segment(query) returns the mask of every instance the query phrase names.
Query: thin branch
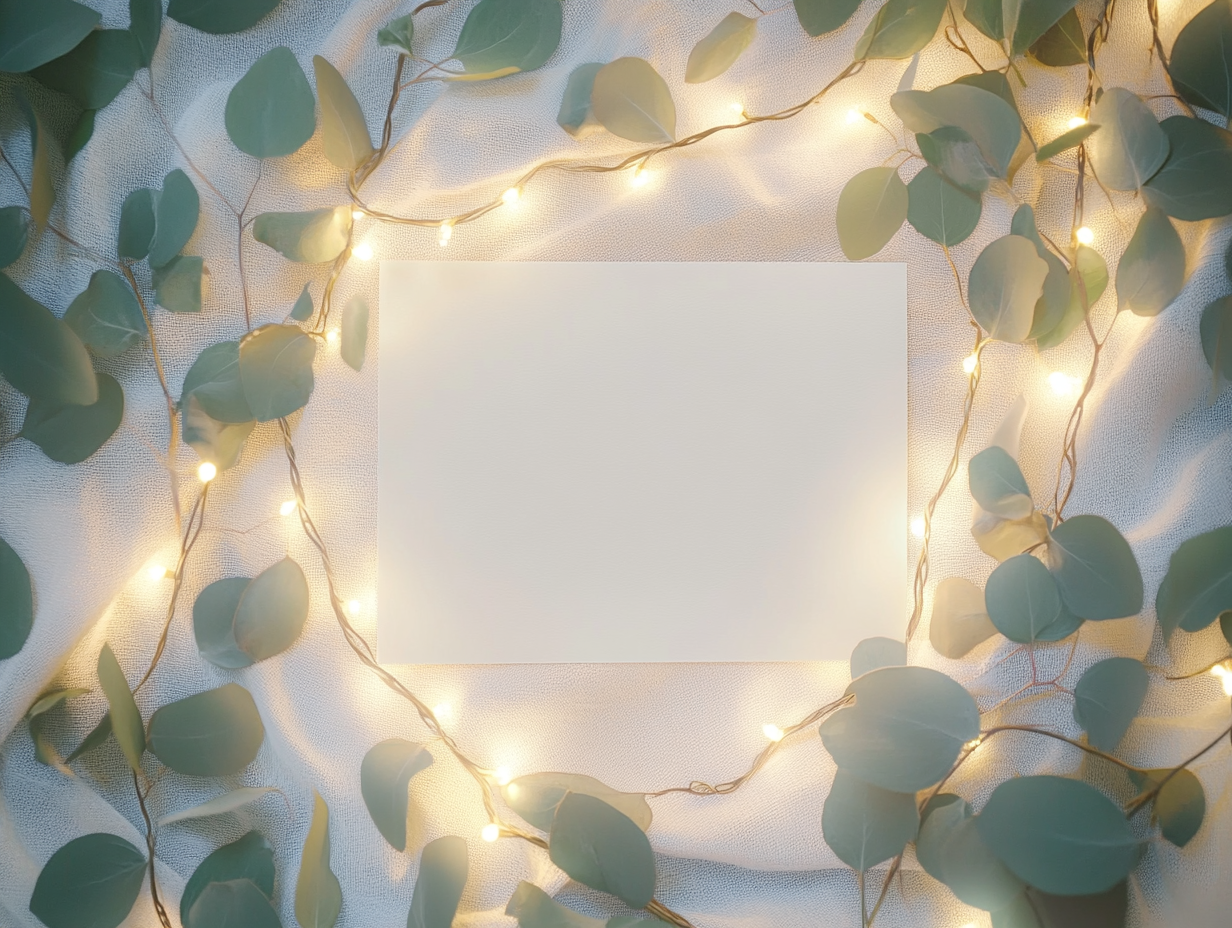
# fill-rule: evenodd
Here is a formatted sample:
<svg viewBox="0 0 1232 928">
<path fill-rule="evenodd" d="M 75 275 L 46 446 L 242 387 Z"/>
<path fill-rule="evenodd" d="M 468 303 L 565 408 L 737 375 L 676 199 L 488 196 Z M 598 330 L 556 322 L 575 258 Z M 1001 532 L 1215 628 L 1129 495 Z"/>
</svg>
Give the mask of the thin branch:
<svg viewBox="0 0 1232 928">
<path fill-rule="evenodd" d="M 159 895 L 156 877 L 156 841 L 154 825 L 148 811 L 145 800 L 135 770 L 133 775 L 133 783 L 146 829 L 146 840 L 148 852 L 148 867 L 152 902 L 162 928 L 173 928 L 171 921 Z"/>
</svg>

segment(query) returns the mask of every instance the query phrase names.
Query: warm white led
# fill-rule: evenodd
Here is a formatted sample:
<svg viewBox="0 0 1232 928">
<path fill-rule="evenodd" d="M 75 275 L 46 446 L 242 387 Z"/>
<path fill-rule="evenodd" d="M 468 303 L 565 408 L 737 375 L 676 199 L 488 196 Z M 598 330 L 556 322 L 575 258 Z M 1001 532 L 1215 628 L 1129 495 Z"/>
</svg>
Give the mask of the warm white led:
<svg viewBox="0 0 1232 928">
<path fill-rule="evenodd" d="M 1071 130 L 1087 124 L 1087 119 L 1080 116 L 1074 116 L 1067 122 L 1067 128 Z"/>
<path fill-rule="evenodd" d="M 295 499 L 285 501 L 281 505 L 279 511 L 281 516 L 289 516 L 297 510 L 298 504 Z"/>
<path fill-rule="evenodd" d="M 489 823 L 483 827 L 480 834 L 483 840 L 487 842 L 495 842 L 500 836 L 500 827 L 494 823 Z"/>
<path fill-rule="evenodd" d="M 978 365 L 979 359 L 976 354 L 971 354 L 963 359 L 962 368 L 965 374 L 969 375 L 973 373 Z"/>
<path fill-rule="evenodd" d="M 730 103 L 729 109 L 740 117 L 743 118 L 747 118 L 744 106 L 742 103 L 736 102 Z"/>
<path fill-rule="evenodd" d="M 632 187 L 639 188 L 645 185 L 650 179 L 651 175 L 644 165 L 638 165 L 635 169 L 630 181 Z"/>
<path fill-rule="evenodd" d="M 516 187 L 512 187 L 504 191 L 501 198 L 503 203 L 507 205 L 516 205 L 520 199 L 520 190 Z"/>
<path fill-rule="evenodd" d="M 982 741 L 982 737 L 978 737 L 965 743 L 963 746 L 966 751 L 971 751 L 978 747 Z"/>
<path fill-rule="evenodd" d="M 438 244 L 442 247 L 446 247 L 452 238 L 453 230 L 453 222 L 446 221 L 440 224 L 438 232 Z"/>
<path fill-rule="evenodd" d="M 924 537 L 926 528 L 924 516 L 917 516 L 910 521 L 910 530 L 913 536 L 920 538 Z"/>
<path fill-rule="evenodd" d="M 778 742 L 782 740 L 785 734 L 783 730 L 773 723 L 767 723 L 762 726 L 762 731 L 766 738 L 773 742 Z"/>
<path fill-rule="evenodd" d="M 1223 688 L 1226 695 L 1232 696 L 1232 673 L 1224 663 L 1214 665 L 1211 669 L 1211 674 L 1221 679 Z"/>
<path fill-rule="evenodd" d="M 204 483 L 208 483 L 217 477 L 217 467 L 211 462 L 206 461 L 199 466 L 197 473 L 200 480 Z"/>
<path fill-rule="evenodd" d="M 340 330 L 337 328 L 331 328 L 326 333 L 326 339 L 328 343 L 333 344 L 337 343 L 340 337 Z"/>
<path fill-rule="evenodd" d="M 346 608 L 348 613 L 352 616 L 357 616 L 362 610 L 362 605 L 360 601 L 355 599 L 347 601 Z"/>
<path fill-rule="evenodd" d="M 1048 376 L 1047 381 L 1055 394 L 1063 397 L 1076 395 L 1081 386 L 1080 379 L 1055 370 Z"/>
<path fill-rule="evenodd" d="M 160 564 L 153 564 L 145 568 L 145 576 L 151 582 L 156 582 L 165 579 L 168 574 L 167 568 Z"/>
<path fill-rule="evenodd" d="M 852 108 L 847 111 L 846 116 L 846 120 L 847 124 L 856 124 L 862 117 L 862 112 L 856 108 Z"/>
<path fill-rule="evenodd" d="M 433 713 L 439 721 L 446 721 L 452 717 L 452 705 L 447 702 L 443 702 L 433 707 Z"/>
<path fill-rule="evenodd" d="M 1092 244 L 1095 238 L 1095 234 L 1089 227 L 1083 226 L 1078 229 L 1075 234 L 1076 239 L 1080 244 L 1088 246 Z"/>
<path fill-rule="evenodd" d="M 352 211 L 352 216 L 353 220 L 359 220 L 363 218 L 366 214 L 361 210 L 356 209 Z"/>
<path fill-rule="evenodd" d="M 504 786 L 511 782 L 513 778 L 513 774 L 509 767 L 503 765 L 496 768 L 494 772 L 494 777 L 499 786 Z"/>
<path fill-rule="evenodd" d="M 360 260 L 366 261 L 371 259 L 374 255 L 372 247 L 366 243 L 360 243 L 353 248 L 352 252 L 353 256 Z"/>
</svg>

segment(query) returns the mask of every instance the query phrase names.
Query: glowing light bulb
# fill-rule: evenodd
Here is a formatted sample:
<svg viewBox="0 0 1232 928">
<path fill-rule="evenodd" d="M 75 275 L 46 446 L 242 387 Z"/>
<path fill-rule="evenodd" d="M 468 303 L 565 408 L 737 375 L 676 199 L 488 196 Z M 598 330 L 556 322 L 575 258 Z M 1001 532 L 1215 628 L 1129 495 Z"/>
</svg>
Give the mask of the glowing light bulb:
<svg viewBox="0 0 1232 928">
<path fill-rule="evenodd" d="M 728 108 L 742 119 L 747 118 L 746 112 L 743 104 L 738 102 L 732 102 Z"/>
<path fill-rule="evenodd" d="M 453 224 L 450 220 L 440 224 L 438 232 L 438 242 L 439 246 L 444 247 L 448 245 L 452 237 L 453 231 Z"/>
<path fill-rule="evenodd" d="M 978 365 L 979 359 L 976 354 L 971 354 L 963 359 L 962 368 L 965 374 L 969 375 L 973 373 Z"/>
<path fill-rule="evenodd" d="M 487 842 L 495 842 L 500 836 L 500 827 L 494 823 L 489 823 L 482 828 L 480 833 L 483 840 Z"/>
<path fill-rule="evenodd" d="M 513 774 L 509 767 L 503 765 L 496 768 L 494 772 L 494 777 L 499 786 L 504 786 L 511 782 L 513 778 Z"/>
<path fill-rule="evenodd" d="M 1062 372 L 1057 371 L 1052 373 L 1048 376 L 1047 381 L 1055 394 L 1062 397 L 1076 395 L 1081 385 L 1081 381 L 1077 378 L 1066 374 Z"/>
<path fill-rule="evenodd" d="M 371 260 L 374 254 L 372 247 L 366 243 L 360 243 L 353 248 L 352 252 L 353 256 L 360 260 L 366 261 Z"/>
<path fill-rule="evenodd" d="M 965 743 L 963 746 L 966 751 L 971 751 L 978 747 L 982 742 L 982 737 L 978 737 Z"/>
<path fill-rule="evenodd" d="M 785 734 L 783 730 L 773 723 L 767 723 L 762 726 L 762 731 L 766 738 L 773 742 L 779 742 L 784 738 Z"/>
<path fill-rule="evenodd" d="M 651 176 L 649 171 L 645 168 L 644 164 L 639 164 L 634 171 L 630 181 L 631 186 L 638 188 L 642 187 L 649 181 Z"/>
<path fill-rule="evenodd" d="M 359 220 L 365 217 L 366 213 L 361 210 L 357 209 L 352 211 L 352 216 L 353 220 Z"/>
<path fill-rule="evenodd" d="M 337 343 L 340 338 L 340 330 L 337 328 L 331 328 L 326 333 L 326 340 L 330 345 Z"/>
<path fill-rule="evenodd" d="M 1232 672 L 1222 663 L 1214 665 L 1211 669 L 1211 674 L 1221 679 L 1222 684 L 1225 694 L 1232 696 Z"/>
<path fill-rule="evenodd" d="M 1087 119 L 1081 116 L 1074 116 L 1067 122 L 1067 128 L 1071 130 L 1087 124 Z"/>
<path fill-rule="evenodd" d="M 926 528 L 924 516 L 917 516 L 910 521 L 910 530 L 913 536 L 920 538 L 924 537 Z"/>
<path fill-rule="evenodd" d="M 360 601 L 355 599 L 347 601 L 346 608 L 348 613 L 352 616 L 357 616 L 362 610 L 362 605 Z"/>
<path fill-rule="evenodd" d="M 846 123 L 850 125 L 858 122 L 863 117 L 863 112 L 857 108 L 850 108 L 846 114 Z"/>
<path fill-rule="evenodd" d="M 166 578 L 168 574 L 167 568 L 160 564 L 153 564 L 145 568 L 145 576 L 151 582 L 156 582 Z"/>
<path fill-rule="evenodd" d="M 1075 231 L 1075 237 L 1080 244 L 1088 246 L 1093 243 L 1095 236 L 1094 232 L 1088 227 L 1084 226 Z"/>
<path fill-rule="evenodd" d="M 517 204 L 520 199 L 520 189 L 516 187 L 512 187 L 503 192 L 501 199 L 504 204 L 512 206 Z"/>
<path fill-rule="evenodd" d="M 197 474 L 202 483 L 208 483 L 217 477 L 217 466 L 211 462 L 206 461 L 201 464 L 198 469 Z"/>
<path fill-rule="evenodd" d="M 298 504 L 296 500 L 292 499 L 282 503 L 279 509 L 280 516 L 288 516 L 295 512 L 298 508 Z"/>
<path fill-rule="evenodd" d="M 432 711 L 439 721 L 444 721 L 452 718 L 452 706 L 447 702 L 443 702 L 433 707 Z"/>
</svg>

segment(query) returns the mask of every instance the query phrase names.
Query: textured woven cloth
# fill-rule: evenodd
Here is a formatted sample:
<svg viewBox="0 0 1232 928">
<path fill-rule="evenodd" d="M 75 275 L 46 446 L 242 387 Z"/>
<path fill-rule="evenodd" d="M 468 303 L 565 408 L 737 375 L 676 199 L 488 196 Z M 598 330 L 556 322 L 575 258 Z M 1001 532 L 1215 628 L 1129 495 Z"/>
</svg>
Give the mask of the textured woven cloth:
<svg viewBox="0 0 1232 928">
<path fill-rule="evenodd" d="M 240 813 L 162 828 L 158 850 L 160 883 L 172 901 L 207 852 L 255 826 L 274 843 L 279 870 L 277 899 L 286 925 L 314 788 L 331 806 L 332 863 L 344 889 L 342 927 L 403 924 L 422 842 L 447 833 L 469 837 L 472 868 L 459 926 L 508 926 L 502 908 L 521 878 L 556 892 L 566 883 L 542 852 L 518 841 L 480 842 L 483 812 L 475 786 L 443 749 L 411 786 L 417 826 L 400 856 L 376 832 L 359 795 L 359 764 L 366 750 L 384 737 L 426 738 L 416 717 L 352 657 L 329 611 L 319 561 L 294 521 L 277 515 L 292 490 L 275 427 L 255 430 L 241 464 L 217 482 L 158 674 L 138 696 L 143 711 L 234 678 L 253 692 L 268 732 L 258 762 L 231 783 L 281 788 Z M 0 447 L 0 534 L 21 554 L 37 585 L 37 624 L 23 651 L 0 670 L 0 924 L 37 925 L 27 906 L 40 867 L 65 840 L 99 829 L 144 841 L 124 761 L 114 742 L 81 760 L 77 779 L 35 764 L 22 713 L 49 683 L 91 686 L 52 732 L 65 750 L 105 711 L 93 674 L 98 649 L 109 640 L 132 682 L 149 662 L 165 613 L 170 586 L 143 578 L 148 563 L 173 564 L 177 546 L 166 463 L 166 411 L 147 349 L 103 365 L 123 383 L 128 404 L 121 432 L 85 465 L 62 467 L 22 440 Z M 838 194 L 849 176 L 890 156 L 896 144 L 877 126 L 844 118 L 857 105 L 898 129 L 888 103 L 905 63 L 876 62 L 796 119 L 728 132 L 651 164 L 651 182 L 635 190 L 624 175 L 549 176 L 527 187 L 522 203 L 457 229 L 445 252 L 431 230 L 358 224 L 379 259 L 843 261 L 833 221 Z M 627 143 L 600 135 L 577 143 L 554 124 L 567 75 L 577 64 L 636 54 L 652 61 L 673 87 L 682 135 L 731 118 L 733 101 L 758 114 L 803 101 L 843 68 L 875 5 L 867 2 L 842 31 L 810 40 L 789 7 L 762 19 L 755 44 L 727 74 L 703 86 L 682 83 L 689 48 L 735 5 L 731 0 L 566 0 L 564 42 L 544 69 L 490 83 L 412 87 L 395 118 L 400 146 L 364 191 L 375 206 L 420 215 L 444 215 L 490 199 L 537 159 L 627 151 Z M 762 723 L 790 724 L 838 695 L 849 679 L 846 664 L 396 667 L 428 705 L 451 704 L 450 730 L 476 761 L 520 773 L 551 769 L 591 774 L 620 789 L 648 790 L 739 776 L 763 746 Z M 1149 606 L 1139 618 L 1085 626 L 1070 677 L 1114 652 L 1166 665 L 1150 602 L 1177 543 L 1232 520 L 1232 449 L 1228 394 L 1212 406 L 1196 329 L 1202 306 L 1225 291 L 1222 224 L 1182 224 L 1193 276 L 1180 300 L 1156 319 L 1120 318 L 1107 345 L 1079 444 L 1080 476 L 1067 513 L 1100 512 L 1129 537 L 1145 575 Z M 653 801 L 663 900 L 705 928 L 791 928 L 857 925 L 857 882 L 823 843 L 819 819 L 834 766 L 813 732 L 795 737 L 751 783 L 730 797 L 671 796 Z M 287 0 L 248 33 L 215 38 L 168 21 L 154 65 L 154 93 L 191 160 L 234 202 L 247 197 L 258 168 L 227 141 L 222 112 L 229 88 L 262 52 L 286 43 L 311 75 L 311 55 L 324 53 L 351 82 L 375 131 L 384 113 L 395 55 L 374 45 L 375 29 L 410 6 L 391 0 Z M 292 422 L 309 501 L 365 635 L 375 630 L 376 332 L 362 374 L 322 351 L 312 404 Z M 1085 374 L 1091 344 L 1077 335 L 1041 357 L 1027 346 L 991 346 L 960 474 L 936 513 L 933 580 L 960 575 L 982 584 L 994 565 L 972 541 L 964 467 L 1020 393 L 1030 400 L 1020 459 L 1039 503 L 1050 498 L 1070 400 L 1051 391 L 1048 373 Z M 910 329 L 910 509 L 918 513 L 942 476 L 958 425 L 972 332 L 942 251 L 905 226 L 879 257 L 908 263 Z M 111 255 L 123 196 L 185 163 L 143 96 L 145 72 L 99 115 L 94 138 L 68 169 L 53 220 L 93 250 Z M 240 672 L 220 671 L 198 657 L 191 633 L 191 603 L 202 586 L 222 576 L 251 575 L 288 553 L 307 568 L 314 598 L 306 632 L 288 653 Z M 1134 925 L 1226 925 L 1232 897 L 1227 748 L 1195 765 L 1208 793 L 1208 822 L 1184 851 L 1155 841 L 1131 885 Z M 233 217 L 198 179 L 204 214 L 189 251 L 206 257 L 213 289 L 200 317 L 157 314 L 155 324 L 173 393 L 201 348 L 245 331 Z M 1211 677 L 1165 684 L 1159 674 L 1123 747 L 1127 759 L 1160 767 L 1180 760 L 1228 723 L 1228 703 Z M 295 155 L 269 164 L 253 198 L 253 212 L 342 203 L 343 175 L 323 159 L 318 136 Z M 1078 770 L 1079 754 L 1053 742 L 1017 740 L 984 749 L 954 786 L 979 805 L 998 779 L 1018 773 Z M 953 674 L 988 706 L 1029 680 L 1029 667 L 1000 640 L 951 663 L 932 652 L 922 625 L 910 658 Z M 249 238 L 244 247 L 254 323 L 282 320 L 307 279 L 319 299 L 323 269 L 290 264 Z M 987 925 L 910 861 L 877 923 L 919 926 Z M 48 235 L 8 273 L 60 313 L 98 265 Z M 1162 94 L 1144 4 L 1117 7 L 1103 80 Z M 1049 71 L 1027 62 L 1019 95 L 1037 139 L 1059 135 L 1086 87 L 1082 68 Z M 1068 235 L 1073 176 L 1027 163 L 1013 186 L 1054 240 Z M 1113 269 L 1141 206 L 1129 196 L 1089 193 L 1087 222 Z M 426 59 L 448 55 L 469 4 L 459 1 L 417 16 L 417 43 Z M 1007 231 L 1014 204 L 989 196 L 976 235 L 952 251 L 963 277 L 982 246 Z M 221 789 L 168 773 L 150 798 L 156 816 L 190 806 Z M 922 57 L 915 86 L 927 89 L 973 68 L 939 37 Z M 1026 700 L 1007 715 L 1078 733 L 1068 698 Z M 1222 652 L 1218 628 L 1174 641 L 1171 667 L 1191 670 Z M 340 302 L 359 292 L 376 306 L 377 262 L 351 262 L 337 289 Z M 1172 0 L 1161 5 L 1165 46 L 1201 4 Z M 0 383 L 0 434 L 17 432 L 24 400 Z M 18 137 L 11 79 L 0 81 L 4 139 Z M 183 449 L 174 463 L 186 499 L 196 492 L 194 454 Z M 968 28 L 977 55 L 997 67 L 1002 54 Z M 1101 335 L 1116 305 L 1111 286 L 1094 314 Z M 598 913 L 604 900 L 568 887 L 569 902 Z M 126 26 L 126 2 L 106 3 L 105 25 Z M 144 892 L 128 925 L 156 924 Z M 1065 647 L 1044 649 L 1040 672 L 1064 663 Z M 11 175 L 0 173 L 3 202 L 21 202 Z M 909 613 L 910 567 L 903 565 L 903 622 Z"/>
</svg>

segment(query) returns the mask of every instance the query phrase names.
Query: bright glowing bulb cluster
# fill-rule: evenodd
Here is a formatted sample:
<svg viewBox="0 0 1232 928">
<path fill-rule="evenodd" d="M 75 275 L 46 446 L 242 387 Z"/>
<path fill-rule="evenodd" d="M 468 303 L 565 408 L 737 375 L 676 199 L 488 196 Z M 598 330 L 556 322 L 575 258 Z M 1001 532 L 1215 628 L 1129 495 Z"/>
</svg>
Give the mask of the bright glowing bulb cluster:
<svg viewBox="0 0 1232 928">
<path fill-rule="evenodd" d="M 773 742 L 779 742 L 784 738 L 785 734 L 783 730 L 773 723 L 767 723 L 762 726 L 762 731 L 766 738 Z"/>
<path fill-rule="evenodd" d="M 1071 130 L 1087 124 L 1087 119 L 1081 116 L 1074 116 L 1067 122 L 1067 128 Z"/>
<path fill-rule="evenodd" d="M 483 840 L 487 842 L 495 842 L 500 836 L 500 826 L 494 823 L 489 823 L 483 827 L 480 834 Z"/>
<path fill-rule="evenodd" d="M 923 538 L 925 534 L 926 526 L 925 520 L 923 516 L 917 516 L 911 520 L 910 525 L 911 534 L 917 538 Z"/>
<path fill-rule="evenodd" d="M 1087 226 L 1083 226 L 1076 230 L 1075 235 L 1078 242 L 1083 245 L 1090 246 L 1093 242 L 1095 238 L 1094 232 Z"/>
<path fill-rule="evenodd" d="M 438 231 L 438 242 L 439 246 L 444 247 L 448 245 L 453 235 L 453 224 L 451 221 L 441 222 Z"/>
<path fill-rule="evenodd" d="M 360 243 L 353 248 L 352 252 L 353 256 L 360 260 L 367 261 L 372 259 L 374 255 L 374 251 L 370 245 L 366 243 Z"/>
<path fill-rule="evenodd" d="M 510 206 L 515 205 L 519 202 L 521 194 L 519 187 L 512 187 L 504 191 L 501 198 L 503 203 Z"/>
<path fill-rule="evenodd" d="M 1232 696 L 1232 672 L 1225 663 L 1215 664 L 1211 669 L 1211 674 L 1221 680 L 1222 686 L 1226 695 Z"/>
<path fill-rule="evenodd" d="M 1076 395 L 1082 386 L 1079 378 L 1068 375 L 1062 372 L 1057 371 L 1050 374 L 1046 380 L 1056 395 L 1064 397 Z"/>
<path fill-rule="evenodd" d="M 976 354 L 971 354 L 963 359 L 962 368 L 965 374 L 969 375 L 973 373 L 978 365 L 979 359 Z"/>
<path fill-rule="evenodd" d="M 280 516 L 288 516 L 295 512 L 298 508 L 298 504 L 296 500 L 292 499 L 282 503 L 279 509 Z"/>
<path fill-rule="evenodd" d="M 216 478 L 218 472 L 216 465 L 211 462 L 205 461 L 199 467 L 197 473 L 198 477 L 202 483 L 208 483 Z"/>
<path fill-rule="evenodd" d="M 165 579 L 168 574 L 167 568 L 160 564 L 150 564 L 144 571 L 146 578 L 151 582 L 156 582 Z"/>
</svg>

